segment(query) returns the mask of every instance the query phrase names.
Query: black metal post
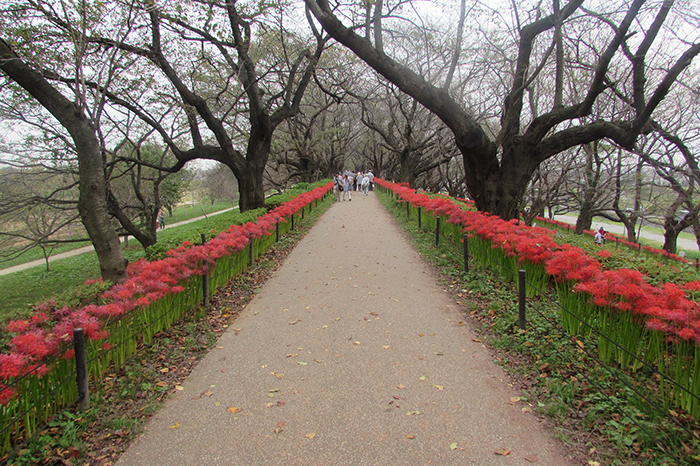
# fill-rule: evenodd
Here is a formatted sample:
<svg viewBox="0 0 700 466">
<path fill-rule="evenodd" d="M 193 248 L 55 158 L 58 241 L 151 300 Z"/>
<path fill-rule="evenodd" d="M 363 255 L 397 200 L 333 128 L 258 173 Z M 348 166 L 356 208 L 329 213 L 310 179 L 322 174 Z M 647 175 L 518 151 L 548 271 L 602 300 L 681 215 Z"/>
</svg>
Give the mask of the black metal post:
<svg viewBox="0 0 700 466">
<path fill-rule="evenodd" d="M 420 207 L 418 207 L 418 228 L 421 229 L 422 227 L 422 219 L 421 212 L 422 208 Z"/>
<path fill-rule="evenodd" d="M 209 303 L 209 284 L 208 265 L 204 264 L 204 272 L 202 277 L 203 279 L 202 287 L 203 291 L 203 307 L 208 309 Z M 205 233 L 201 233 L 202 246 L 206 241 Z"/>
<path fill-rule="evenodd" d="M 254 242 L 254 238 L 251 237 L 249 241 L 249 266 L 253 267 L 255 260 Z"/>
<path fill-rule="evenodd" d="M 440 233 L 440 216 L 437 216 L 436 219 L 435 241 L 435 243 L 436 247 L 437 246 L 439 245 Z"/>
<path fill-rule="evenodd" d="M 279 222 L 280 221 L 276 222 L 276 238 L 275 242 L 279 242 L 280 234 Z"/>
<path fill-rule="evenodd" d="M 301 213 L 301 218 L 303 221 L 305 214 L 305 208 L 306 207 L 302 206 Z"/>
<path fill-rule="evenodd" d="M 84 330 L 81 328 L 74 328 L 73 332 L 76 367 L 76 374 L 79 402 L 79 409 L 82 411 L 87 411 L 90 407 L 87 371 L 86 352 L 85 345 Z"/>
<path fill-rule="evenodd" d="M 295 214 L 292 214 L 291 217 L 291 228 L 293 231 L 295 227 L 294 222 Z"/>
<path fill-rule="evenodd" d="M 468 243 L 468 238 L 467 234 L 463 234 L 463 256 L 464 272 L 467 273 L 469 272 L 469 267 L 468 260 L 469 262 Z"/>
<path fill-rule="evenodd" d="M 519 297 L 519 328 L 524 330 L 526 325 L 526 271 L 521 269 L 518 273 L 519 283 L 518 289 Z"/>
<path fill-rule="evenodd" d="M 409 201 L 406 201 L 406 208 L 407 218 L 410 218 L 410 205 Z"/>
</svg>

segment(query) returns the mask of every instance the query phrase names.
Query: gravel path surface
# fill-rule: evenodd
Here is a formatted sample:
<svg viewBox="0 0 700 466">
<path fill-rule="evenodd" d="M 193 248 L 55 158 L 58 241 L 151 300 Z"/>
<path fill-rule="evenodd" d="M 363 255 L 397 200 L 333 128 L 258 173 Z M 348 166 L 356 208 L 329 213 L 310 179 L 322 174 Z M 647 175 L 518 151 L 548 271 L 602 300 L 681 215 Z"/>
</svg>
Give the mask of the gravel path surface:
<svg viewBox="0 0 700 466">
<path fill-rule="evenodd" d="M 217 347 L 204 358 L 182 387 L 146 425 L 146 430 L 121 457 L 117 465 L 556 465 L 572 464 L 561 447 L 517 398 L 502 370 L 494 364 L 486 349 L 461 321 L 459 308 L 438 285 L 434 276 L 372 193 L 333 205 L 317 223 L 219 341 Z"/>
</svg>

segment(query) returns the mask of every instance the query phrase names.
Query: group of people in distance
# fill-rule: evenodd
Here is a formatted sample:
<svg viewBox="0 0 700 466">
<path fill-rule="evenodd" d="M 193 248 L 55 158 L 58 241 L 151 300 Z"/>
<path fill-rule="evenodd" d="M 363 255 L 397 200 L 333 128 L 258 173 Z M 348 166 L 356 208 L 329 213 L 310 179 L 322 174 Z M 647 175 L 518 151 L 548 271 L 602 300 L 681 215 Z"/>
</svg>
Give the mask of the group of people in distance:
<svg viewBox="0 0 700 466">
<path fill-rule="evenodd" d="M 374 176 L 371 171 L 365 173 L 359 172 L 355 173 L 347 171 L 342 174 L 339 172 L 334 175 L 334 186 L 333 190 L 336 201 L 345 201 L 347 196 L 349 202 L 352 200 L 352 191 L 361 191 L 368 195 L 368 191 L 373 191 L 373 184 Z"/>
</svg>

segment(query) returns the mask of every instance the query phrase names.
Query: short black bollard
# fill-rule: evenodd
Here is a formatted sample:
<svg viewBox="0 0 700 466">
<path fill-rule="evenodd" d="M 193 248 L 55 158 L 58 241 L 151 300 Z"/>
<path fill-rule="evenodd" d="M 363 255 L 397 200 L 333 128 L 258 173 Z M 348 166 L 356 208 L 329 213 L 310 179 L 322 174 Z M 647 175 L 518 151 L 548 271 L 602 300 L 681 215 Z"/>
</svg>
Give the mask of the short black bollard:
<svg viewBox="0 0 700 466">
<path fill-rule="evenodd" d="M 279 222 L 280 221 L 276 222 L 276 237 L 275 242 L 279 242 L 280 236 L 280 231 Z"/>
<path fill-rule="evenodd" d="M 249 241 L 249 265 L 251 268 L 254 264 L 255 260 L 254 241 L 254 238 L 251 237 Z"/>
<path fill-rule="evenodd" d="M 84 330 L 81 328 L 74 328 L 73 332 L 76 367 L 76 374 L 78 393 L 79 410 L 83 411 L 87 411 L 90 407 L 87 371 L 86 352 L 85 347 Z"/>
<path fill-rule="evenodd" d="M 294 220 L 295 214 L 292 214 L 291 217 L 291 230 L 294 230 L 295 226 L 294 224 L 295 224 Z"/>
<path fill-rule="evenodd" d="M 421 207 L 418 207 L 418 228 L 421 229 L 422 227 Z"/>
<path fill-rule="evenodd" d="M 208 309 L 209 303 L 209 283 L 208 266 L 205 262 L 203 269 L 204 272 L 202 277 L 203 281 L 202 285 L 203 293 L 203 307 Z M 204 233 L 201 233 L 202 246 L 206 241 L 206 237 Z"/>
<path fill-rule="evenodd" d="M 407 218 L 410 218 L 410 205 L 409 201 L 406 201 L 406 208 Z"/>
<path fill-rule="evenodd" d="M 464 272 L 467 273 L 469 272 L 469 267 L 468 262 L 469 258 L 468 247 L 468 238 L 467 234 L 463 234 L 463 254 Z"/>
<path fill-rule="evenodd" d="M 306 207 L 302 206 L 301 213 L 301 220 L 303 220 L 305 215 L 305 208 Z"/>
<path fill-rule="evenodd" d="M 439 245 L 440 233 L 440 216 L 437 216 L 436 219 L 435 241 L 435 243 L 436 247 L 437 246 Z"/>
<path fill-rule="evenodd" d="M 518 288 L 519 300 L 519 328 L 524 330 L 526 326 L 526 271 L 521 269 L 518 273 L 519 284 Z"/>
</svg>

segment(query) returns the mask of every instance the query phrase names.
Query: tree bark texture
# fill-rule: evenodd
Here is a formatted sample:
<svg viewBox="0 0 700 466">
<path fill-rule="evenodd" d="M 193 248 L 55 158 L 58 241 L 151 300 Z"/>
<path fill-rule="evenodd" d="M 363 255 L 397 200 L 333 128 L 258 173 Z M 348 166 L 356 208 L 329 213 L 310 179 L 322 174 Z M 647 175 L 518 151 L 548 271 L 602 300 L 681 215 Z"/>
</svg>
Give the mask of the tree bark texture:
<svg viewBox="0 0 700 466">
<path fill-rule="evenodd" d="M 104 166 L 100 145 L 94 129 L 80 108 L 66 98 L 37 72 L 24 63 L 4 40 L 0 39 L 0 68 L 15 82 L 24 89 L 55 117 L 68 132 L 73 140 L 78 158 L 80 179 L 78 208 L 81 220 L 92 242 L 98 257 L 103 280 L 116 283 L 126 280 L 126 265 L 118 237 L 110 221 L 107 208 Z"/>
</svg>

